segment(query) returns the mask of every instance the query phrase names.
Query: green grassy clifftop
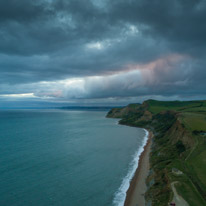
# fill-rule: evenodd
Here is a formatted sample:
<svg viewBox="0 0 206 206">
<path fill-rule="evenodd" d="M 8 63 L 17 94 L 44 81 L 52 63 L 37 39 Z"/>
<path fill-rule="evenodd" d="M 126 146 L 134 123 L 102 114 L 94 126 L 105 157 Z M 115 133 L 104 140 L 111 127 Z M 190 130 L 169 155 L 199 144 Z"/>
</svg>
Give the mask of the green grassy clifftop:
<svg viewBox="0 0 206 206">
<path fill-rule="evenodd" d="M 179 195 L 180 195 L 187 201 L 190 206 L 206 206 L 206 101 L 186 101 L 188 102 L 175 101 L 165 102 L 161 101 L 149 100 L 141 104 L 133 104 L 123 108 L 113 109 L 108 113 L 107 117 L 120 118 L 122 119 L 118 123 L 127 125 L 146 128 L 152 131 L 154 135 L 152 147 L 152 151 L 150 157 L 150 164 L 151 166 L 150 173 L 147 179 L 148 189 L 146 196 L 147 201 L 152 203 L 153 206 L 166 206 L 173 198 L 173 194 L 171 184 L 176 182 L 175 187 Z"/>
</svg>

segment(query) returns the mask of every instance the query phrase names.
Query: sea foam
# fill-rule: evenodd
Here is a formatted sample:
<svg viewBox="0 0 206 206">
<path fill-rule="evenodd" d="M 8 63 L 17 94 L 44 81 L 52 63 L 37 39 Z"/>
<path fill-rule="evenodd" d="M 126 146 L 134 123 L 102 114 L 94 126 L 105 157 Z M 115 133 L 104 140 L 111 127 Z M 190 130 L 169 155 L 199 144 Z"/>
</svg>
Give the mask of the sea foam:
<svg viewBox="0 0 206 206">
<path fill-rule="evenodd" d="M 124 203 L 126 199 L 126 195 L 128 188 L 129 190 L 130 183 L 134 175 L 136 170 L 138 167 L 139 159 L 141 154 L 144 150 L 144 148 L 146 144 L 148 139 L 149 133 L 146 129 L 144 129 L 145 133 L 145 134 L 141 147 L 139 148 L 138 149 L 134 155 L 133 159 L 130 164 L 127 175 L 123 178 L 122 182 L 118 190 L 115 194 L 115 196 L 113 200 L 113 204 L 116 206 L 124 206 Z"/>
</svg>

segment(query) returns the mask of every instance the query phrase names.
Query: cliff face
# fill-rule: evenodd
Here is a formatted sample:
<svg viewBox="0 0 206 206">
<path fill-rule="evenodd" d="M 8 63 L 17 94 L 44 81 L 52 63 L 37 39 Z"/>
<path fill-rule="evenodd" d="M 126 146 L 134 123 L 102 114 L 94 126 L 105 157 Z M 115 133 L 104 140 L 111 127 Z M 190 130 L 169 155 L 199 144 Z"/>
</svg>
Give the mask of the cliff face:
<svg viewBox="0 0 206 206">
<path fill-rule="evenodd" d="M 182 141 L 185 146 L 189 149 L 189 148 L 193 148 L 192 147 L 195 143 L 195 141 L 192 136 L 190 132 L 187 131 L 187 130 L 181 122 L 177 119 L 170 129 L 168 131 L 166 134 L 168 137 L 169 135 L 171 145 L 172 145 L 179 141 Z"/>
<path fill-rule="evenodd" d="M 149 100 L 140 105 L 133 107 L 128 106 L 124 108 L 113 110 L 108 113 L 107 117 L 123 118 L 118 122 L 121 124 L 146 128 L 152 131 L 154 135 L 152 147 L 152 151 L 150 157 L 150 163 L 151 169 L 147 179 L 148 189 L 146 196 L 147 201 L 152 203 L 152 206 L 166 206 L 172 199 L 173 195 L 171 185 L 175 181 L 181 181 L 185 186 L 187 193 L 182 192 L 182 196 L 183 196 L 190 192 L 196 200 L 195 205 L 206 205 L 206 197 L 204 203 L 204 192 L 206 192 L 204 186 L 200 185 L 197 178 L 190 178 L 197 176 L 191 168 L 189 160 L 186 161 L 197 147 L 197 138 L 201 138 L 195 136 L 193 131 L 185 123 L 187 119 L 182 119 L 185 113 L 188 117 L 188 112 L 186 113 L 182 112 L 182 110 L 187 110 L 194 107 L 195 102 L 180 102 L 180 106 L 178 108 L 178 102 L 170 103 L 172 104 L 161 102 L 159 106 L 157 101 Z M 172 169 L 174 168 L 181 171 L 183 175 L 181 177 L 173 174 Z M 189 181 L 197 185 L 196 188 L 192 188 L 193 186 L 189 185 Z M 199 192 L 199 197 L 195 194 L 195 190 Z M 191 200 L 191 205 L 194 205 L 194 200 Z M 198 108 L 200 104 L 198 101 Z M 194 113 L 190 114 L 194 116 Z"/>
<path fill-rule="evenodd" d="M 137 113 L 138 110 L 141 105 L 139 104 L 131 104 L 126 107 L 120 108 L 114 108 L 109 111 L 107 115 L 108 118 L 120 118 L 127 117 L 128 115 Z"/>
<path fill-rule="evenodd" d="M 153 141 L 152 151 L 150 158 L 151 172 L 148 177 L 147 180 L 149 187 L 146 196 L 147 200 L 152 202 L 152 205 L 157 206 L 155 205 L 162 206 L 167 205 L 169 201 L 171 201 L 172 194 L 171 183 L 174 181 L 169 177 L 173 167 L 176 168 L 176 161 L 184 161 L 186 154 L 186 149 L 190 150 L 191 146 L 192 145 L 188 144 L 190 138 L 187 136 L 187 132 L 185 129 L 177 119 L 177 114 L 168 112 L 166 112 L 159 115 L 154 116 L 151 123 L 153 131 L 155 135 Z M 153 181 L 153 184 L 150 184 L 151 180 Z"/>
</svg>

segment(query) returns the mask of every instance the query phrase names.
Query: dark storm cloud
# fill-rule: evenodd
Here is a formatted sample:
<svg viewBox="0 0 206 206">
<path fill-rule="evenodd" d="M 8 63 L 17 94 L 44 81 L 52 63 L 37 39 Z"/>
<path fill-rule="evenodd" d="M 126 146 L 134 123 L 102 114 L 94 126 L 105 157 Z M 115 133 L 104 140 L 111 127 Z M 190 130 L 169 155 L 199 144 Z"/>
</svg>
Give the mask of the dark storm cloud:
<svg viewBox="0 0 206 206">
<path fill-rule="evenodd" d="M 106 82 L 86 81 L 85 85 L 88 91 L 84 98 L 95 98 L 116 96 L 157 95 L 186 95 L 190 93 L 200 95 L 204 93 L 206 73 L 205 71 L 206 61 L 206 29 L 205 25 L 206 13 L 206 2 L 202 0 L 159 0 L 155 1 L 143 0 L 116 0 L 112 1 L 88 0 L 44 0 L 40 1 L 24 0 L 9 0 L 0 2 L 0 84 L 1 93 L 12 93 L 12 85 L 36 83 L 40 81 L 56 81 L 72 77 L 80 77 L 100 75 L 107 75 L 130 69 L 134 70 L 135 65 L 143 65 L 147 65 L 160 59 L 164 59 L 172 55 L 182 56 L 184 58 L 179 62 L 168 61 L 171 66 L 164 66 L 157 64 L 150 73 L 150 78 L 142 73 L 141 79 L 137 76 L 138 83 L 129 75 L 122 76 L 117 79 L 112 78 L 106 87 L 101 86 Z M 24 88 L 20 85 L 18 90 L 23 93 Z M 25 91 L 32 92 L 32 88 L 27 87 Z"/>
</svg>

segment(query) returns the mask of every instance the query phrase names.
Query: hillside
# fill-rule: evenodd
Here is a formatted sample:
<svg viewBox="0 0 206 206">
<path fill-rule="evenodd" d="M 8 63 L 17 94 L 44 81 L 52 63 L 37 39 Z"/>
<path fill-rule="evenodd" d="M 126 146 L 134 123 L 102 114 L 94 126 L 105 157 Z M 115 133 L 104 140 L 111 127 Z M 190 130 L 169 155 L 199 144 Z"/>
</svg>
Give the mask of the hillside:
<svg viewBox="0 0 206 206">
<path fill-rule="evenodd" d="M 162 101 L 149 100 L 140 105 L 136 104 L 129 105 L 126 107 L 113 109 L 108 113 L 107 117 L 118 118 L 122 119 L 118 123 L 127 125 L 146 128 L 152 131 L 154 135 L 152 147 L 152 151 L 150 157 L 150 164 L 151 166 L 150 173 L 147 179 L 148 189 L 146 196 L 147 202 L 152 204 L 152 206 L 165 206 L 173 199 L 174 187 L 179 195 L 183 197 L 187 201 L 190 206 L 206 206 L 206 101 L 170 101 L 166 102 Z"/>
</svg>

